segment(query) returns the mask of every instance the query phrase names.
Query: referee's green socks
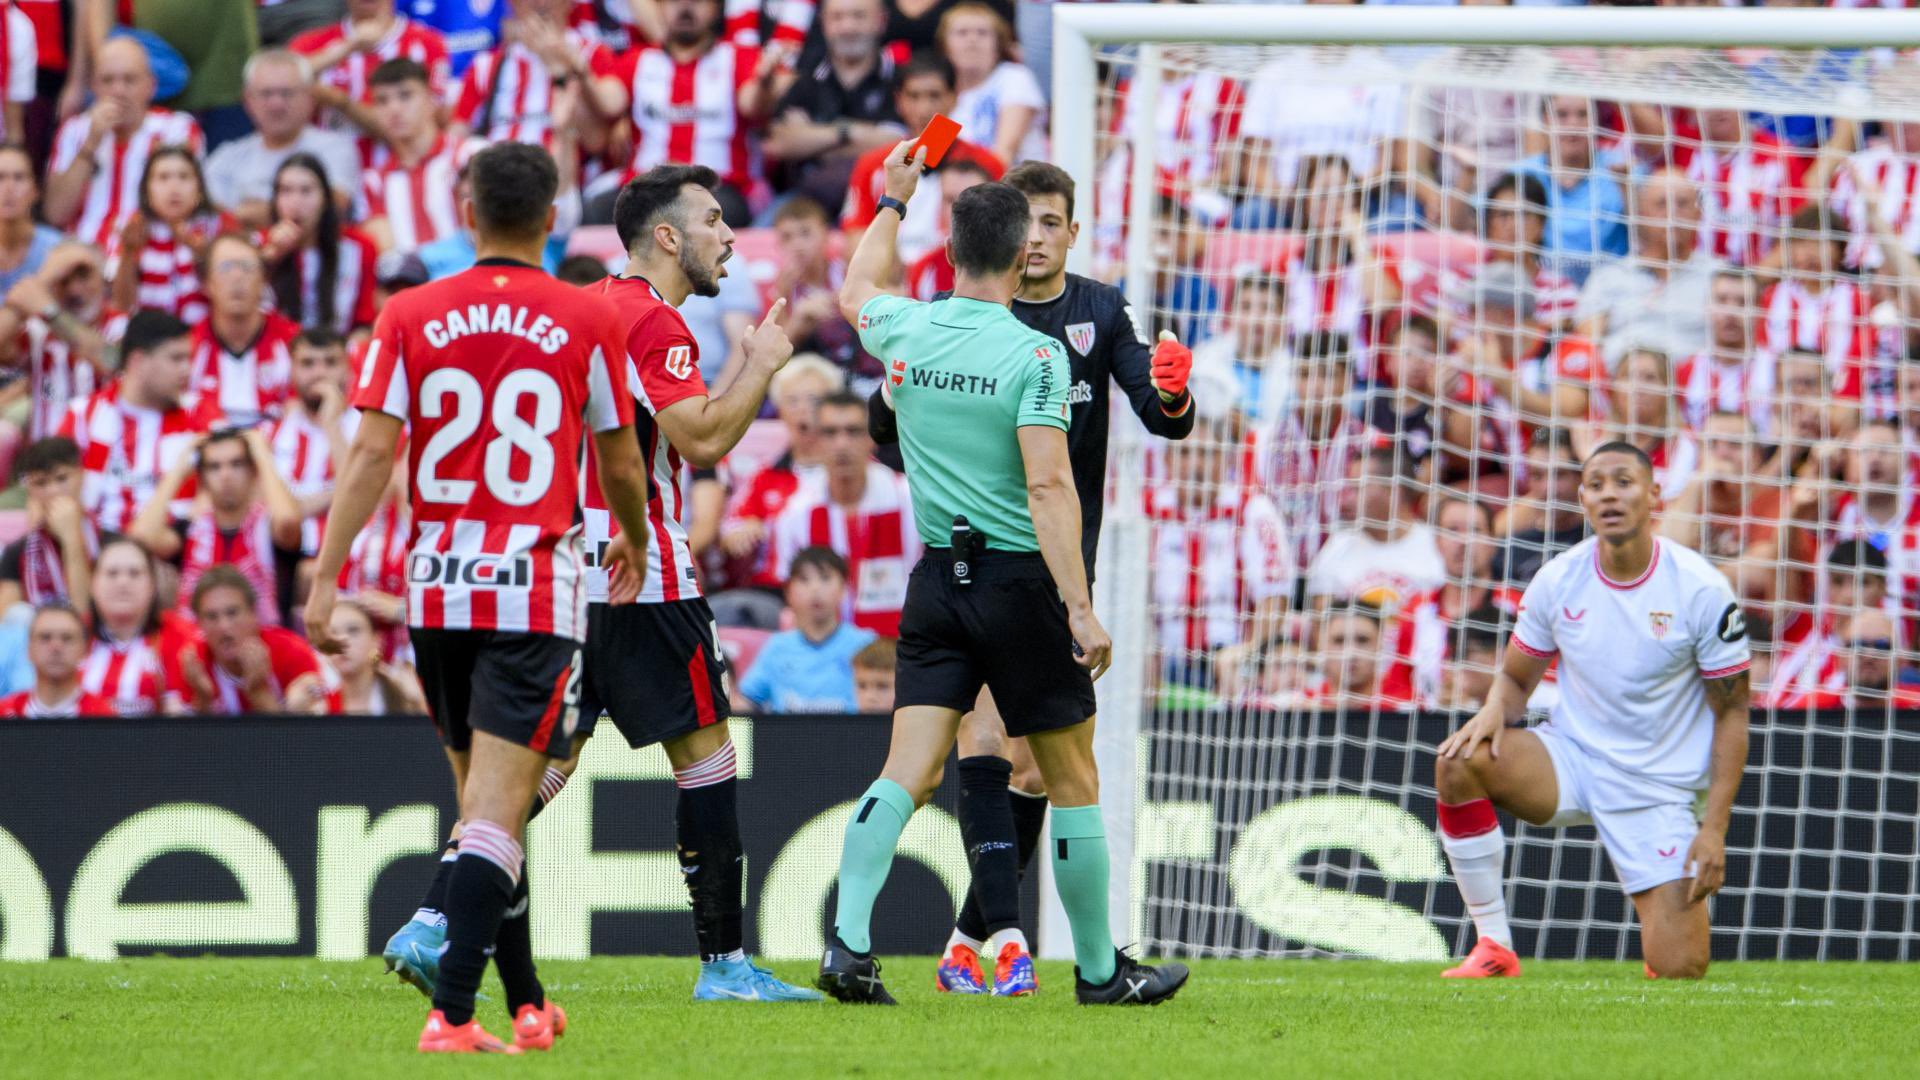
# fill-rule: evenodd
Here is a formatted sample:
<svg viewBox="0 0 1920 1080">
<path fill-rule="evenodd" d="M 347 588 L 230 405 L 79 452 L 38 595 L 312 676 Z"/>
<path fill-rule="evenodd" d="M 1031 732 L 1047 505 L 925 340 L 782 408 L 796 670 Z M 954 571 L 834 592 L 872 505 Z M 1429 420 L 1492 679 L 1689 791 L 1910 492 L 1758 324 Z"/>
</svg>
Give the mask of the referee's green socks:
<svg viewBox="0 0 1920 1080">
<path fill-rule="evenodd" d="M 1108 919 L 1109 858 L 1100 807 L 1096 804 L 1071 808 L 1053 807 L 1051 829 L 1055 887 L 1069 920 L 1080 978 L 1090 984 L 1101 985 L 1112 979 L 1115 968 L 1115 951 Z"/>
<path fill-rule="evenodd" d="M 838 895 L 834 924 L 837 935 L 848 948 L 861 953 L 871 952 L 870 923 L 873 905 L 889 873 L 899 839 L 916 806 L 910 794 L 898 784 L 884 778 L 876 780 L 858 802 L 845 830 L 838 882 Z M 1102 898 L 1104 913 L 1104 884 Z"/>
</svg>

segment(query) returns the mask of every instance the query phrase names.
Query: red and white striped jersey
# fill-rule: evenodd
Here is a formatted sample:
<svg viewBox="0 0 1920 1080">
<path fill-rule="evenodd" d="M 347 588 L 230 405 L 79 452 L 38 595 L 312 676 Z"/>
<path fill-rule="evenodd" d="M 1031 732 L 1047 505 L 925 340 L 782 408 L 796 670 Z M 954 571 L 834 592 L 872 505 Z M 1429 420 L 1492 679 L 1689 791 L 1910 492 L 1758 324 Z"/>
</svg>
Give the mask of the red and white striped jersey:
<svg viewBox="0 0 1920 1080">
<path fill-rule="evenodd" d="M 204 154 L 204 138 L 194 119 L 187 113 L 152 107 L 129 139 L 121 140 L 117 135 L 102 139 L 95 152 L 93 173 L 83 205 L 74 220 L 64 223 L 71 234 L 104 249 L 140 203 L 139 187 L 149 155 L 160 146 L 185 145 L 198 157 Z M 49 167 L 49 175 L 67 171 L 78 157 L 89 131 L 90 117 L 84 112 L 65 121 L 57 131 Z"/>
<path fill-rule="evenodd" d="M 396 13 L 392 27 L 375 48 L 367 52 L 353 51 L 331 68 L 315 73 L 314 83 L 340 91 L 348 100 L 364 103 L 372 100 L 370 77 L 374 69 L 389 60 L 405 57 L 421 64 L 428 72 L 430 91 L 437 100 L 447 98 L 450 79 L 449 53 L 444 38 L 438 29 Z M 343 22 L 301 33 L 292 39 L 288 48 L 307 56 L 315 55 L 343 41 L 350 32 L 349 22 Z"/>
<path fill-rule="evenodd" d="M 1172 79 L 1160 87 L 1154 122 L 1160 158 L 1157 182 L 1162 190 L 1183 190 L 1189 186 L 1203 188 L 1213 179 L 1219 151 L 1239 140 L 1247 87 L 1246 82 L 1206 70 Z M 1120 120 L 1124 132 L 1140 132 L 1139 100 L 1131 94 L 1130 78 L 1122 77 L 1114 90 L 1121 103 Z"/>
<path fill-rule="evenodd" d="M 176 649 L 188 643 L 186 637 L 163 630 L 122 642 L 97 636 L 81 669 L 81 682 L 85 691 L 110 699 L 121 716 L 155 715 L 162 711 L 165 694 L 166 678 L 163 651 L 170 642 Z"/>
<path fill-rule="evenodd" d="M 455 193 L 464 151 L 442 135 L 423 160 L 411 167 L 403 165 L 389 153 L 378 156 L 380 160 L 362 169 L 359 214 L 364 219 L 384 218 L 392 237 L 394 250 L 409 251 L 460 231 Z"/>
<path fill-rule="evenodd" d="M 290 402 L 284 414 L 268 431 L 268 442 L 281 477 L 297 499 L 305 500 L 329 492 L 334 481 L 335 467 L 326 429 L 297 402 Z M 324 518 L 324 512 L 303 521 L 302 552 L 308 556 L 317 555 L 319 538 Z M 358 425 L 359 413 L 353 409 L 345 409 L 340 417 L 338 434 L 343 449 L 350 444 Z"/>
<path fill-rule="evenodd" d="M 256 599 L 255 612 L 262 625 L 276 625 L 281 622 L 277 593 L 276 562 L 269 517 L 263 504 L 255 502 L 238 528 L 228 531 L 218 526 L 210 509 L 197 513 L 188 520 L 181 555 L 177 609 L 183 616 L 192 616 L 192 592 L 200 577 L 212 566 L 224 564 L 237 569 L 253 589 Z"/>
<path fill-rule="evenodd" d="M 1834 543 L 1852 540 L 1865 540 L 1881 551 L 1887 559 L 1888 598 L 1894 609 L 1909 618 L 1920 603 L 1920 501 L 1911 478 L 1903 478 L 1893 513 L 1887 519 L 1875 519 L 1870 513 L 1856 491 L 1842 491 L 1830 508 L 1828 528 L 1824 531 L 1820 562 L 1824 564 L 1826 554 Z"/>
<path fill-rule="evenodd" d="M 742 48 L 756 48 L 766 43 L 763 38 L 770 35 L 772 41 L 791 46 L 796 52 L 805 41 L 816 15 L 817 0 L 724 0 L 724 40 Z M 763 33 L 763 15 L 772 28 Z"/>
<path fill-rule="evenodd" d="M 258 634 L 269 655 L 268 684 L 275 698 L 285 703 L 288 690 L 302 677 L 313 676 L 326 689 L 333 704 L 330 711 L 338 711 L 338 677 L 331 667 L 322 663 L 310 645 L 296 633 L 274 625 L 261 625 Z M 253 711 L 238 679 L 215 662 L 210 647 L 202 640 L 196 640 L 189 645 L 213 681 L 215 693 L 210 712 L 216 715 L 237 715 Z M 169 706 L 192 703 L 193 693 L 185 682 L 180 663 L 176 660 L 167 664 Z"/>
<path fill-rule="evenodd" d="M 1443 607 L 1444 586 L 1420 593 L 1401 605 L 1397 616 L 1390 624 L 1389 632 L 1395 659 L 1382 681 L 1383 692 L 1389 695 L 1429 703 L 1437 702 L 1444 679 L 1446 662 L 1451 658 L 1455 642 L 1453 632 L 1464 619 L 1465 611 L 1449 614 Z M 1486 602 L 1509 617 L 1517 614 L 1521 595 L 1519 590 L 1504 586 L 1487 590 Z"/>
<path fill-rule="evenodd" d="M 1308 266 L 1305 260 L 1296 258 L 1286 268 L 1287 293 L 1286 320 L 1289 335 L 1302 337 L 1323 331 L 1345 334 L 1358 343 L 1365 311 L 1361 279 L 1361 268 L 1357 262 L 1338 267 L 1316 268 Z"/>
<path fill-rule="evenodd" d="M 66 700 L 53 703 L 43 703 L 35 691 L 27 690 L 0 697 L 0 718 L 43 719 L 116 715 L 116 708 L 112 701 L 78 687 Z"/>
<path fill-rule="evenodd" d="M 918 301 L 931 303 L 940 293 L 950 291 L 954 288 L 955 272 L 942 244 L 933 248 L 923 255 L 907 269 L 905 279 L 909 296 Z"/>
<path fill-rule="evenodd" d="M 82 505 L 102 531 L 124 532 L 141 506 L 151 497 L 161 477 L 183 453 L 190 453 L 196 437 L 208 430 L 217 413 L 209 408 L 178 406 L 164 413 L 127 404 L 120 399 L 121 385 L 118 380 L 71 406 L 57 433 L 74 440 L 80 449 L 84 473 Z M 179 491 L 172 510 L 176 518 L 186 517 L 197 489 L 190 475 Z"/>
<path fill-rule="evenodd" d="M 1865 382 L 1864 360 L 1872 353 L 1874 335 L 1870 320 L 1871 301 L 1865 289 L 1848 280 L 1834 280 L 1824 292 L 1815 293 L 1797 278 L 1788 277 L 1769 287 L 1761 302 L 1764 317 L 1760 331 L 1759 352 L 1762 363 L 1771 366 L 1781 353 L 1794 349 L 1824 356 L 1834 396 L 1855 401 L 1862 396 Z"/>
<path fill-rule="evenodd" d="M 53 434 L 60 426 L 73 402 L 90 396 L 103 379 L 92 363 L 74 354 L 69 343 L 53 333 L 48 324 L 35 317 L 28 320 L 23 331 L 31 397 L 30 438 L 37 439 Z M 106 343 L 117 342 L 124 331 L 128 316 L 103 310 L 101 325 L 97 327 Z"/>
<path fill-rule="evenodd" d="M 1767 691 L 1762 700 L 1762 706 L 1772 709 L 1803 709 L 1825 695 L 1843 694 L 1846 690 L 1847 671 L 1839 656 L 1839 642 L 1836 636 L 1838 616 L 1832 611 L 1802 613 L 1789 627 L 1789 636 L 1779 644 L 1770 673 Z"/>
<path fill-rule="evenodd" d="M 1190 505 L 1177 485 L 1160 484 L 1146 491 L 1147 512 L 1151 522 L 1152 592 L 1156 615 L 1158 644 L 1163 658 L 1186 658 L 1241 642 L 1245 621 L 1262 602 L 1290 594 L 1299 570 L 1296 542 L 1285 527 L 1279 508 L 1265 495 L 1226 486 L 1204 505 Z"/>
<path fill-rule="evenodd" d="M 588 435 L 633 424 L 635 403 L 627 385 L 626 322 L 607 300 L 555 280 L 539 268 L 488 258 L 462 273 L 399 293 L 385 308 L 375 326 L 350 404 L 401 418 L 409 427 L 407 471 L 414 531 L 407 577 L 409 622 L 413 627 L 531 632 L 581 640 L 585 630 L 585 597 L 578 511 L 581 448 Z"/>
<path fill-rule="evenodd" d="M 699 346 L 678 310 L 666 302 L 648 282 L 641 278 L 607 277 L 596 287 L 599 294 L 612 300 L 624 326 L 623 351 L 628 359 L 626 388 L 639 405 L 634 410 L 635 430 L 649 475 L 648 511 L 651 536 L 646 577 L 638 602 L 657 604 L 702 596 L 696 567 L 687 539 L 682 457 L 655 420 L 659 413 L 681 401 L 709 393 L 699 370 Z M 599 484 L 596 456 L 590 454 L 584 495 L 587 544 L 592 555 L 587 583 L 590 602 L 607 601 L 607 575 L 599 559 L 617 531 Z"/>
<path fill-rule="evenodd" d="M 378 254 L 377 246 L 364 234 L 351 228 L 342 230 L 338 246 L 335 280 L 332 292 L 333 321 L 325 325 L 344 336 L 355 328 L 370 326 L 376 314 L 374 291 L 376 281 L 375 270 Z M 322 265 L 318 247 L 307 247 L 297 253 L 300 287 L 300 326 L 313 327 L 323 325 L 319 303 Z"/>
<path fill-rule="evenodd" d="M 1534 323 L 1552 330 L 1563 330 L 1572 320 L 1578 305 L 1580 289 L 1571 279 L 1543 261 L 1533 269 L 1531 278 L 1535 310 Z M 1455 341 L 1473 334 L 1478 321 L 1469 301 L 1471 284 L 1479 269 L 1477 265 L 1456 269 L 1446 269 L 1435 275 L 1434 292 L 1437 299 L 1453 317 L 1450 326 Z"/>
<path fill-rule="evenodd" d="M 60 541 L 43 527 L 30 529 L 22 536 L 0 550 L 0 581 L 16 581 L 20 586 L 26 603 L 36 608 L 50 602 L 70 600 L 66 563 Z M 87 563 L 94 563 L 102 540 L 98 529 L 90 519 L 82 515 L 81 528 Z"/>
<path fill-rule="evenodd" d="M 1920 199 L 1916 199 L 1916 188 L 1920 186 L 1920 153 L 1902 153 L 1883 141 L 1851 155 L 1844 166 L 1834 171 L 1831 202 L 1851 226 L 1852 237 L 1848 252 L 1849 264 L 1877 267 L 1882 257 L 1865 216 L 1866 203 L 1855 174 L 1866 174 L 1880 191 L 1879 206 L 1881 219 L 1908 251 L 1920 251 Z"/>
<path fill-rule="evenodd" d="M 39 51 L 35 25 L 27 15 L 12 3 L 0 3 L 0 93 L 8 103 L 29 103 L 36 97 L 36 69 L 39 65 Z M 27 133 L 4 130 L 4 118 L 0 116 L 0 139 L 12 142 L 24 142 Z"/>
<path fill-rule="evenodd" d="M 232 219 L 223 214 L 209 214 L 189 224 L 195 236 L 188 238 L 176 237 L 172 229 L 164 223 L 154 222 L 147 226 L 147 242 L 139 253 L 135 264 L 139 278 L 135 308 L 164 311 L 195 327 L 207 318 L 209 303 L 195 264 L 195 243 L 204 241 L 232 224 Z M 111 269 L 119 267 L 123 248 L 120 233 L 116 230 L 107 249 L 106 265 Z"/>
<path fill-rule="evenodd" d="M 828 547 L 847 560 L 850 586 L 843 608 L 843 618 L 885 637 L 897 638 L 910 568 L 919 560 L 923 546 L 913 525 L 912 502 L 906 478 L 879 462 L 868 462 L 864 497 L 852 512 L 831 500 L 823 477 L 801 487 L 784 508 L 774 526 L 772 552 L 778 581 L 789 578 L 792 560 L 802 548 L 815 545 Z"/>
<path fill-rule="evenodd" d="M 232 351 L 215 334 L 211 319 L 194 328 L 191 338 L 193 350 L 193 387 L 189 395 L 189 406 L 203 404 L 230 426 L 250 427 L 280 415 L 291 392 L 290 344 L 302 328 L 277 314 L 269 311 L 257 336 L 240 351 Z"/>
<path fill-rule="evenodd" d="M 762 176 L 757 140 L 751 140 L 738 112 L 738 91 L 752 79 L 760 51 L 722 41 L 688 64 L 676 62 L 662 48 L 650 47 L 633 52 L 622 61 L 618 74 L 633 96 L 630 113 L 635 129 L 631 174 L 638 174 L 665 162 L 705 165 L 716 170 L 726 182 L 745 194 L 752 191 Z"/>
<path fill-rule="evenodd" d="M 1754 132 L 1749 145 L 1733 149 L 1703 143 L 1689 163 L 1687 174 L 1702 193 L 1700 247 L 1719 259 L 1741 266 L 1754 264 L 1771 249 L 1792 209 L 1788 164 L 1776 139 L 1764 132 Z"/>
<path fill-rule="evenodd" d="M 537 54 L 519 43 L 507 43 L 474 57 L 465 74 L 453 110 L 454 119 L 489 142 L 510 141 L 545 144 L 550 131 L 552 75 Z M 593 78 L 620 74 L 619 62 L 595 37 L 573 27 L 566 32 L 568 42 L 586 62 Z"/>
<path fill-rule="evenodd" d="M 1701 431 L 1708 416 L 1716 411 L 1748 415 L 1759 425 L 1769 408 L 1773 381 L 1770 369 L 1751 355 L 1730 364 L 1720 362 L 1708 353 L 1698 353 L 1679 360 L 1673 368 L 1673 380 L 1681 395 L 1683 412 L 1690 430 Z"/>
<path fill-rule="evenodd" d="M 1294 561 L 1302 567 L 1310 563 L 1339 517 L 1339 493 L 1347 481 L 1349 462 L 1355 454 L 1363 453 L 1383 436 L 1356 417 L 1347 416 L 1324 438 L 1312 438 L 1296 412 L 1289 411 L 1274 423 L 1253 428 L 1248 437 L 1242 475 L 1251 477 L 1257 490 L 1272 498 L 1288 523 L 1297 546 Z"/>
<path fill-rule="evenodd" d="M 387 502 L 382 504 L 364 529 L 354 538 L 337 584 L 342 595 L 349 597 L 374 591 L 399 598 L 407 595 L 408 542 L 411 531 L 411 518 L 405 502 Z M 382 658 L 389 663 L 409 661 L 407 626 L 375 624 L 380 637 Z"/>
</svg>

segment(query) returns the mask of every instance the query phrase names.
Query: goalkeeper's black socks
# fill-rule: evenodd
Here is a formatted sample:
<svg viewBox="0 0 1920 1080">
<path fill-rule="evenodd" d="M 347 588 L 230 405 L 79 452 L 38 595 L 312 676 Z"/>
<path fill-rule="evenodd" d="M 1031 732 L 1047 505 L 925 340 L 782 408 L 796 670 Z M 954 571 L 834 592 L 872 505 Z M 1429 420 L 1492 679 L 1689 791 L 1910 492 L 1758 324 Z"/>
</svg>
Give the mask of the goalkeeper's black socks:
<svg viewBox="0 0 1920 1080">
<path fill-rule="evenodd" d="M 459 850 L 458 838 L 447 841 L 441 860 L 414 917 L 416 921 L 443 924 L 448 885 Z M 567 782 L 568 774 L 550 765 L 545 772 L 529 813 L 529 822 L 557 795 Z"/>
<path fill-rule="evenodd" d="M 742 921 L 743 857 L 737 810 L 736 756 L 730 741 L 707 758 L 673 774 L 679 788 L 676 815 L 678 856 L 691 901 L 699 952 L 704 963 L 744 958 Z"/>
<path fill-rule="evenodd" d="M 1016 832 L 1018 864 L 1023 877 L 1037 849 L 1046 822 L 1049 803 L 1045 793 L 1031 794 L 1009 786 L 1007 793 Z"/>
<path fill-rule="evenodd" d="M 530 943 L 530 907 L 527 868 L 523 862 L 520 878 L 501 921 L 495 944 L 494 962 L 504 990 L 509 1015 L 517 1015 L 521 1007 L 529 1003 L 539 1009 L 545 1005 L 544 990 L 538 978 Z"/>
<path fill-rule="evenodd" d="M 965 937 L 984 941 L 1000 930 L 1018 927 L 1020 871 L 1016 825 L 1008 786 L 1012 765 L 1005 759 L 989 754 L 960 758 L 957 769 L 960 781 L 959 822 L 972 876 L 968 893 L 955 927 Z"/>
<path fill-rule="evenodd" d="M 447 938 L 432 1004 L 452 1025 L 461 1025 L 472 1019 L 475 997 L 510 903 L 518 888 L 519 871 L 524 859 L 521 845 L 499 825 L 485 820 L 468 822 L 463 832 L 460 856 L 454 863 L 446 898 Z"/>
</svg>

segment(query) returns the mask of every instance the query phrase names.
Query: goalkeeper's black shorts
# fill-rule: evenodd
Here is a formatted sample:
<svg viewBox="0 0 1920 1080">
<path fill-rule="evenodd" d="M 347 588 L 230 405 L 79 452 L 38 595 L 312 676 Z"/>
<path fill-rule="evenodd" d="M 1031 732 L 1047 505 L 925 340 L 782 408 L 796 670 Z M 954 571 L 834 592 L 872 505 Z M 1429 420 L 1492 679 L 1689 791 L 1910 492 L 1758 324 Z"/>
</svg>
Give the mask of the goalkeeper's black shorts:
<svg viewBox="0 0 1920 1080">
<path fill-rule="evenodd" d="M 929 548 L 910 574 L 898 641 L 895 707 L 934 706 L 971 711 L 983 684 L 991 690 L 1008 734 L 1015 737 L 1073 726 L 1092 717 L 1097 709 L 1090 671 L 1078 664 L 1064 604 L 1040 554 L 988 551 L 972 559 L 970 585 L 956 582 L 949 550 Z"/>
</svg>

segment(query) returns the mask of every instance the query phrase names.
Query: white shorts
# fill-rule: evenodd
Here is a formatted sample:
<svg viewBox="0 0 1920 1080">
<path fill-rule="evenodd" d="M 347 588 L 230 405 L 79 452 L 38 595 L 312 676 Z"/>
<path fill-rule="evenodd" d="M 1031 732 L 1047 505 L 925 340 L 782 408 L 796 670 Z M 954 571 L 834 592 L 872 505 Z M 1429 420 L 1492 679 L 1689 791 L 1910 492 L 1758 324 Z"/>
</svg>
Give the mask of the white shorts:
<svg viewBox="0 0 1920 1080">
<path fill-rule="evenodd" d="M 1552 762 L 1559 788 L 1557 812 L 1545 825 L 1553 827 L 1593 824 L 1614 866 L 1624 892 L 1633 895 L 1666 883 L 1694 876 L 1686 855 L 1698 830 L 1705 792 L 1688 802 L 1666 802 L 1609 809 L 1637 801 L 1636 794 L 1646 786 L 1621 775 L 1615 765 L 1595 756 L 1547 724 L 1530 729 L 1543 741 Z"/>
</svg>

